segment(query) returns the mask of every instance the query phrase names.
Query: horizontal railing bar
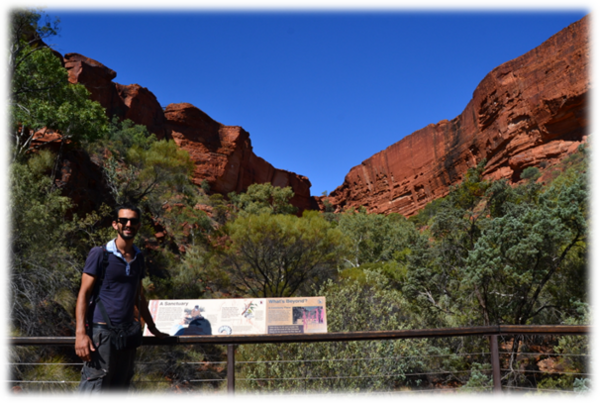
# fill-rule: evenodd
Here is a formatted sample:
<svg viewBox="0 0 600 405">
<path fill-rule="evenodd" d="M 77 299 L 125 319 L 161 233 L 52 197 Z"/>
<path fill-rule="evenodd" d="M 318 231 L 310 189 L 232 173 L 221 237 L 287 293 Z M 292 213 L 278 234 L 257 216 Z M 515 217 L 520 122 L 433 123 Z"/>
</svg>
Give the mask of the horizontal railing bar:
<svg viewBox="0 0 600 405">
<path fill-rule="evenodd" d="M 34 381 L 22 380 L 9 380 L 6 382 L 11 383 L 27 383 L 42 384 L 46 383 L 61 384 L 66 383 L 71 384 L 80 383 L 80 381 L 69 381 L 65 380 L 61 381 L 38 381 L 32 380 Z"/>
<path fill-rule="evenodd" d="M 458 391 L 459 388 L 446 388 L 426 389 L 412 388 L 408 390 L 400 390 L 394 391 L 390 393 L 391 395 L 398 394 L 412 394 L 412 393 L 416 394 L 430 392 L 454 392 Z M 353 395 L 357 395 L 354 392 Z M 367 394 L 368 396 L 368 393 L 364 393 Z"/>
<path fill-rule="evenodd" d="M 560 357 L 558 356 L 567 357 L 589 357 L 592 355 L 590 354 L 574 354 L 558 353 L 542 352 L 538 353 L 534 352 L 518 352 L 519 357 L 520 356 L 530 355 L 539 356 L 545 356 Z M 512 352 L 500 351 L 499 354 L 505 354 L 509 355 L 513 353 Z"/>
<path fill-rule="evenodd" d="M 7 365 L 12 366 L 82 366 L 85 364 L 83 363 L 6 363 Z"/>
<path fill-rule="evenodd" d="M 185 382 L 193 383 L 204 382 L 225 382 L 227 381 L 226 378 L 222 378 L 224 379 L 195 379 L 185 380 Z"/>
<path fill-rule="evenodd" d="M 540 388 L 528 387 L 517 387 L 503 386 L 503 389 L 514 390 L 520 390 L 542 392 L 547 392 L 566 393 L 574 394 L 576 393 L 572 390 L 556 390 Z"/>
<path fill-rule="evenodd" d="M 249 361 L 236 361 L 236 364 L 245 364 L 268 363 L 302 363 L 325 362 L 339 362 L 366 361 L 391 360 L 397 359 L 399 360 L 429 358 L 460 356 L 489 355 L 489 353 L 455 353 L 457 354 L 434 355 L 406 356 L 375 357 L 373 358 L 359 358 L 337 359 L 309 359 L 287 360 L 271 360 Z M 198 362 L 198 364 L 203 364 L 202 362 Z M 195 363 L 187 363 L 191 365 Z"/>
<path fill-rule="evenodd" d="M 242 344 L 275 343 L 322 342 L 398 339 L 417 338 L 435 338 L 448 337 L 523 334 L 535 334 L 584 335 L 590 333 L 590 327 L 581 325 L 501 325 L 496 326 L 450 328 L 385 331 L 351 332 L 318 333 L 310 334 L 279 334 L 257 335 L 178 336 L 161 339 L 154 337 L 143 337 L 143 345 L 209 344 Z M 9 344 L 16 346 L 45 345 L 69 346 L 75 344 L 75 337 L 9 337 Z"/>
<path fill-rule="evenodd" d="M 261 378 L 236 378 L 236 381 L 271 381 L 294 380 L 316 380 L 339 379 L 348 379 L 371 378 L 403 377 L 410 376 L 426 375 L 449 374 L 471 373 L 471 370 L 457 370 L 455 371 L 446 371 L 432 372 L 412 373 L 392 374 L 376 375 L 345 376 L 321 376 L 299 377 L 283 377 Z M 479 371 L 493 371 L 490 369 L 483 369 Z"/>
<path fill-rule="evenodd" d="M 559 375 L 591 375 L 591 373 L 570 372 L 564 371 L 553 371 L 531 370 L 519 370 L 501 369 L 501 371 L 506 372 L 514 372 L 518 374 L 520 373 L 523 374 L 538 374 Z"/>
</svg>

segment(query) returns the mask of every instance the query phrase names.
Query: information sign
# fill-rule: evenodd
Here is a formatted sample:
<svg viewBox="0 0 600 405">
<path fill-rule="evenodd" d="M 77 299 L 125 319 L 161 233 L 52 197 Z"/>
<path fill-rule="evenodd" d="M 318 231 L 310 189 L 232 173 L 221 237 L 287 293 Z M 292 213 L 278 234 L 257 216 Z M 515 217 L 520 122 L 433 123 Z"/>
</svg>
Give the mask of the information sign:
<svg viewBox="0 0 600 405">
<path fill-rule="evenodd" d="M 327 333 L 327 323 L 325 301 L 325 297 L 291 297 L 287 298 L 227 299 L 189 300 L 150 300 L 149 305 L 150 312 L 158 329 L 172 336 L 262 334 L 321 333 Z M 144 336 L 152 336 L 146 325 Z"/>
</svg>

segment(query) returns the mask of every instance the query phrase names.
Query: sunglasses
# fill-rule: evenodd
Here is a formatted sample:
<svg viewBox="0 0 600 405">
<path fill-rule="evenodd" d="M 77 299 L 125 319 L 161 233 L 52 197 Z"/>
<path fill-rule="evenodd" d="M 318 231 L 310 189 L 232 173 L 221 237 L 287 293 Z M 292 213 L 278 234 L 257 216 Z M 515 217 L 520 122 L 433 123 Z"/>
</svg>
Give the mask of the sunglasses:
<svg viewBox="0 0 600 405">
<path fill-rule="evenodd" d="M 131 225 L 134 226 L 138 225 L 140 223 L 140 219 L 138 218 L 123 218 L 119 217 L 117 221 L 118 222 L 124 226 L 127 225 L 128 222 L 131 222 Z"/>
</svg>

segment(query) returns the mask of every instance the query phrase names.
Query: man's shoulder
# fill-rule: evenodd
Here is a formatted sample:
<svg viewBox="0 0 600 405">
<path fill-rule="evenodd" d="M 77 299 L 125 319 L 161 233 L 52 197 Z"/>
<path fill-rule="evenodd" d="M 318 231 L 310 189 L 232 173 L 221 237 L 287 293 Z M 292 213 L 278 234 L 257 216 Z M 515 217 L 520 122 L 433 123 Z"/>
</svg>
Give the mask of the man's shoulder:
<svg viewBox="0 0 600 405">
<path fill-rule="evenodd" d="M 102 261 L 103 260 L 104 252 L 106 251 L 103 246 L 96 246 L 91 248 L 89 252 L 87 257 L 86 262 L 91 263 L 98 263 Z"/>
<path fill-rule="evenodd" d="M 103 246 L 96 246 L 91 249 L 86 260 L 83 272 L 95 275 L 98 267 L 100 266 L 103 259 Z"/>
<path fill-rule="evenodd" d="M 103 246 L 94 246 L 96 247 L 92 247 L 88 255 L 88 256 L 92 257 L 101 256 L 103 255 Z"/>
</svg>

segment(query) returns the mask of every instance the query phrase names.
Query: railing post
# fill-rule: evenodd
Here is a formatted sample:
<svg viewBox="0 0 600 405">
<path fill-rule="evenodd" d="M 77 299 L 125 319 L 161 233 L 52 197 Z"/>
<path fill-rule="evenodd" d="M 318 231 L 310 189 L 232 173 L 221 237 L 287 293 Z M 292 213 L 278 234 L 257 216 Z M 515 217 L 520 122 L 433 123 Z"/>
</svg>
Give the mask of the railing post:
<svg viewBox="0 0 600 405">
<path fill-rule="evenodd" d="M 493 385 L 493 393 L 502 393 L 501 384 L 501 377 L 499 355 L 497 336 L 499 335 L 489 335 L 490 341 L 491 361 L 492 365 Z"/>
<path fill-rule="evenodd" d="M 227 349 L 227 390 L 228 394 L 233 395 L 235 392 L 235 348 L 233 344 L 228 344 Z"/>
</svg>

